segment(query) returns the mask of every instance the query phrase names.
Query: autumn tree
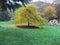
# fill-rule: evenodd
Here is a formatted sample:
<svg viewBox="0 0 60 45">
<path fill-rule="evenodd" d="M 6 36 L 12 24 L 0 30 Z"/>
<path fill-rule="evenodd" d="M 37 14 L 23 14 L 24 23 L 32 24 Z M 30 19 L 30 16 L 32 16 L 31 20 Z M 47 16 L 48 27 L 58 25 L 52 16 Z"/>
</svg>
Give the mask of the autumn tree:
<svg viewBox="0 0 60 45">
<path fill-rule="evenodd" d="M 46 7 L 44 11 L 45 15 L 48 19 L 56 18 L 57 17 L 56 14 L 57 13 L 55 7 L 51 6 L 47 6 L 49 7 Z"/>
<path fill-rule="evenodd" d="M 15 14 L 14 18 L 15 20 L 15 24 L 27 24 L 25 25 L 30 26 L 30 23 L 40 27 L 42 27 L 42 25 L 46 24 L 46 20 L 44 19 L 40 16 L 42 14 L 38 11 L 38 7 L 33 4 L 29 4 L 27 5 L 26 6 L 26 7 L 23 6 L 16 10 L 14 14 Z"/>
</svg>

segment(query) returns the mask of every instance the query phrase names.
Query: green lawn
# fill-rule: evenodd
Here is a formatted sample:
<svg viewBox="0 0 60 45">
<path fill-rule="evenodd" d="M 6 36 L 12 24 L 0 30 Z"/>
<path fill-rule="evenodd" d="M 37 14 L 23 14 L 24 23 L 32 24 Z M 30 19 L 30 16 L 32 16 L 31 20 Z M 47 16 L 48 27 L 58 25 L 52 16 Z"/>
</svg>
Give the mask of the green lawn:
<svg viewBox="0 0 60 45">
<path fill-rule="evenodd" d="M 12 27 L 10 27 L 12 24 L 8 22 L 0 22 L 0 45 L 60 45 L 60 26 L 49 26 L 49 25 L 44 26 L 44 28 L 41 29 L 21 29 L 21 28 L 12 28 Z M 7 25 L 9 25 L 7 26 Z M 5 27 L 6 26 L 6 27 Z M 9 27 L 8 27 L 9 26 Z"/>
</svg>

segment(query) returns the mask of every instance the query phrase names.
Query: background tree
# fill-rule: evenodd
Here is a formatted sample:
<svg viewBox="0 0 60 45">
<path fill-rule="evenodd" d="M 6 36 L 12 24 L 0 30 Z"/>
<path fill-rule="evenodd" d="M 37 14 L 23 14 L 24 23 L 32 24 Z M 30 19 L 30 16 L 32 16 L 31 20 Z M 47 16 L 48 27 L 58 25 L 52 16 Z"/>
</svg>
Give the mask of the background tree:
<svg viewBox="0 0 60 45">
<path fill-rule="evenodd" d="M 44 11 L 45 15 L 49 20 L 52 19 L 56 18 L 57 16 L 56 15 L 56 11 L 55 7 L 51 6 L 47 6 L 49 7 L 46 7 Z"/>
<path fill-rule="evenodd" d="M 25 3 L 28 3 L 30 0 L 11 0 L 11 1 L 10 0 L 0 0 L 0 8 L 1 9 L 0 12 L 1 14 L 0 17 L 3 15 L 3 17 L 8 18 L 10 20 L 11 17 L 13 17 L 13 13 L 12 13 L 16 8 L 19 8 L 21 5 L 16 2 L 21 2 L 24 5 Z M 3 19 L 3 18 L 0 18 L 0 19 Z M 7 20 L 7 19 L 4 19 L 4 20 Z M 8 16 L 6 17 L 6 16 Z M 9 17 L 9 18 L 8 17 Z"/>
<path fill-rule="evenodd" d="M 38 10 L 37 6 L 36 6 L 32 4 L 28 4 L 30 5 L 25 5 L 26 7 L 27 8 L 23 7 L 25 6 L 21 7 L 15 11 L 15 17 L 14 15 L 15 23 L 18 24 L 23 24 L 21 25 L 27 24 L 25 25 L 30 26 L 29 22 L 30 23 L 40 27 L 46 23 L 46 20 L 41 17 L 40 15 L 41 15 L 39 11 Z M 27 9 L 28 9 L 28 10 L 27 11 Z"/>
<path fill-rule="evenodd" d="M 6 10 L 8 6 L 8 8 L 13 8 L 17 6 L 18 5 L 19 5 L 21 5 L 15 2 L 21 2 L 23 5 L 28 3 L 30 3 L 28 2 L 32 0 L 0 0 L 0 5 L 3 10 Z M 7 2 L 8 2 L 8 3 L 7 4 Z M 17 4 L 17 5 L 16 5 L 16 4 Z"/>
<path fill-rule="evenodd" d="M 56 6 L 57 16 L 60 20 L 60 4 L 57 4 Z"/>
<path fill-rule="evenodd" d="M 3 21 L 11 19 L 10 18 L 8 15 L 7 9 L 6 6 L 6 0 L 0 0 L 0 21 Z"/>
</svg>

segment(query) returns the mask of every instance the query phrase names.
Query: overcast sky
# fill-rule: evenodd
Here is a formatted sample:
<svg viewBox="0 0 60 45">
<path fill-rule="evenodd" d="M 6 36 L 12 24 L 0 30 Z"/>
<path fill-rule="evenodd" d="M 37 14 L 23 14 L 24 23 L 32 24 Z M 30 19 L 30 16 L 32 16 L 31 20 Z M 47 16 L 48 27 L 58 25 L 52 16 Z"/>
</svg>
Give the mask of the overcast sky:
<svg viewBox="0 0 60 45">
<path fill-rule="evenodd" d="M 47 2 L 48 3 L 52 3 L 54 1 L 52 0 L 33 0 L 33 2 L 40 1 Z"/>
</svg>

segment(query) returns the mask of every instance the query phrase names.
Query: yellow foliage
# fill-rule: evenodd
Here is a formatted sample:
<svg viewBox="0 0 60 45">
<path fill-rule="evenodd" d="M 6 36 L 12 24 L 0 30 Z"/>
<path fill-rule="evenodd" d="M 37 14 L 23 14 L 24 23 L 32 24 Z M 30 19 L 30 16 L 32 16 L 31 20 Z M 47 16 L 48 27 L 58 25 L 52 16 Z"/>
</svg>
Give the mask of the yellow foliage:
<svg viewBox="0 0 60 45">
<path fill-rule="evenodd" d="M 49 6 L 45 8 L 44 12 L 46 17 L 51 18 L 56 18 L 57 17 L 56 14 L 57 13 L 55 7 L 51 6 Z"/>
<path fill-rule="evenodd" d="M 38 7 L 33 4 L 28 4 L 28 6 L 27 4 L 25 8 L 24 6 L 19 8 L 19 9 L 16 10 L 14 14 L 16 15 L 14 15 L 15 23 L 16 24 L 27 24 L 28 21 L 31 23 L 35 25 L 40 27 L 41 26 L 45 24 L 46 23 L 45 19 L 44 19 L 39 15 L 41 15 L 39 11 L 38 12 Z M 28 19 L 29 19 L 30 20 L 28 20 Z"/>
</svg>

